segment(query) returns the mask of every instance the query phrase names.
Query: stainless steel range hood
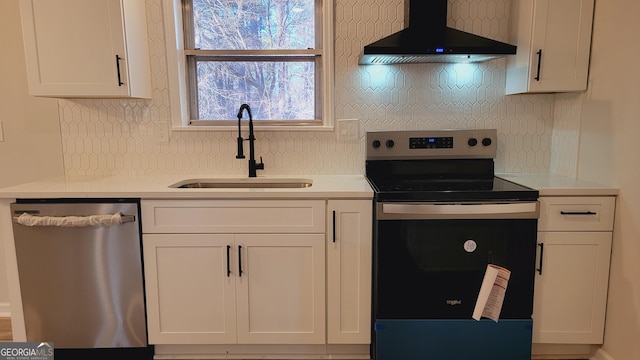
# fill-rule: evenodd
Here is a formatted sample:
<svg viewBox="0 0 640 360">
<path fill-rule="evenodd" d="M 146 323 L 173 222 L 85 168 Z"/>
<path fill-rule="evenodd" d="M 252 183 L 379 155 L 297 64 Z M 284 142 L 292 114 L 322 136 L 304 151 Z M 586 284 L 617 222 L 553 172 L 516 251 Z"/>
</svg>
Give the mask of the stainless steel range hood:
<svg viewBox="0 0 640 360">
<path fill-rule="evenodd" d="M 398 32 L 365 46 L 358 62 L 363 65 L 380 64 L 424 63 L 435 62 L 445 63 L 458 62 L 476 62 L 485 61 L 516 53 L 516 46 L 458 30 L 446 27 L 447 11 L 447 0 L 405 0 L 405 23 L 408 22 L 408 27 Z"/>
</svg>

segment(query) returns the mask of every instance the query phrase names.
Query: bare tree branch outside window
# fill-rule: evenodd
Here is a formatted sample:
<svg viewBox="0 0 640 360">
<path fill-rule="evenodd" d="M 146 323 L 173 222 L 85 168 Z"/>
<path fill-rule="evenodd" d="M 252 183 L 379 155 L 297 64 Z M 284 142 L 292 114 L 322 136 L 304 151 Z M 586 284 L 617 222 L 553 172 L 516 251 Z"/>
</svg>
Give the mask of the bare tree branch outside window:
<svg viewBox="0 0 640 360">
<path fill-rule="evenodd" d="M 318 119 L 320 92 L 319 88 L 320 54 L 317 35 L 317 0 L 184 0 L 189 17 L 185 24 L 186 53 L 188 58 L 192 91 L 191 110 L 192 117 L 201 120 L 233 120 L 241 103 L 249 103 L 255 120 L 297 121 Z"/>
</svg>

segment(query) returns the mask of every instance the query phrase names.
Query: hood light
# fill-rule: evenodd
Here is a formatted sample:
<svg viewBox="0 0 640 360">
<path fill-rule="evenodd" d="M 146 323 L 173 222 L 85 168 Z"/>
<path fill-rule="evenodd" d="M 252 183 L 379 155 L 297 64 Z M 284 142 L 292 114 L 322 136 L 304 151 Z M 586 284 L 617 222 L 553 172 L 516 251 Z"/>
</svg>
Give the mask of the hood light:
<svg viewBox="0 0 640 360">
<path fill-rule="evenodd" d="M 444 58 L 435 54 L 431 55 L 408 55 L 364 55 L 362 58 L 360 63 L 364 65 L 384 65 L 409 63 L 432 62 L 467 63 L 482 62 L 502 57 L 501 55 L 484 55 L 480 54 L 468 55 L 455 55 L 451 54 Z"/>
</svg>

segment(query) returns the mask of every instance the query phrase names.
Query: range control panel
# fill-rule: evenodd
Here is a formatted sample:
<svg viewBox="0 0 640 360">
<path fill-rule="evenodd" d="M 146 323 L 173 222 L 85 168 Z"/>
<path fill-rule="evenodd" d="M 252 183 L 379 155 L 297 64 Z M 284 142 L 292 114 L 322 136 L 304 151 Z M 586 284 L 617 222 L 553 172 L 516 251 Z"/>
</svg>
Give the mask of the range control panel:
<svg viewBox="0 0 640 360">
<path fill-rule="evenodd" d="M 496 154 L 497 134 L 497 129 L 473 129 L 469 130 L 443 130 L 421 131 L 384 131 L 367 133 L 367 160 L 404 159 L 475 158 L 495 158 Z"/>
<path fill-rule="evenodd" d="M 410 138 L 409 141 L 410 141 L 409 146 L 412 149 L 442 148 L 453 148 L 453 137 L 426 137 L 428 138 L 423 137 Z"/>
</svg>

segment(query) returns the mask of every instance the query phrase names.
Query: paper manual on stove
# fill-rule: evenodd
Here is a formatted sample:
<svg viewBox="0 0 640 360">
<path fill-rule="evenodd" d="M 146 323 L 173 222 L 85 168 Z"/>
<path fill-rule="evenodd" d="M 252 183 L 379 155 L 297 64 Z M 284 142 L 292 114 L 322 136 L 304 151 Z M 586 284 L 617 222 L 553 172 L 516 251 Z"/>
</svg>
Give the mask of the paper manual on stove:
<svg viewBox="0 0 640 360">
<path fill-rule="evenodd" d="M 502 308 L 504 298 L 511 272 L 507 269 L 493 264 L 488 264 L 473 314 L 472 318 L 479 321 L 481 317 L 488 318 L 498 323 L 499 316 Z"/>
</svg>

